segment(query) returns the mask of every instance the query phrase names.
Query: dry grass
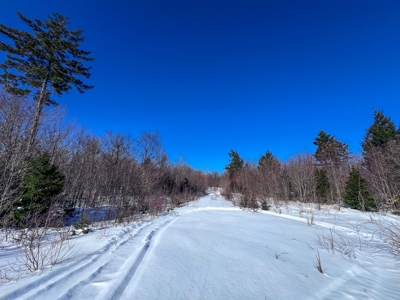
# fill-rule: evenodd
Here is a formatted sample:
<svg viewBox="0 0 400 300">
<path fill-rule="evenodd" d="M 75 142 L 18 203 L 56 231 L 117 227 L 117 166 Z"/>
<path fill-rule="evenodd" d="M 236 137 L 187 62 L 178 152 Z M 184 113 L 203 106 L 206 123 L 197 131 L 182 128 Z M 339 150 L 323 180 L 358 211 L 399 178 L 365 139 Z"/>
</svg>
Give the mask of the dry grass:
<svg viewBox="0 0 400 300">
<path fill-rule="evenodd" d="M 314 261 L 314 265 L 317 270 L 322 274 L 324 274 L 324 270 L 325 271 L 322 267 L 320 255 L 318 251 L 317 250 L 316 261 Z"/>
</svg>

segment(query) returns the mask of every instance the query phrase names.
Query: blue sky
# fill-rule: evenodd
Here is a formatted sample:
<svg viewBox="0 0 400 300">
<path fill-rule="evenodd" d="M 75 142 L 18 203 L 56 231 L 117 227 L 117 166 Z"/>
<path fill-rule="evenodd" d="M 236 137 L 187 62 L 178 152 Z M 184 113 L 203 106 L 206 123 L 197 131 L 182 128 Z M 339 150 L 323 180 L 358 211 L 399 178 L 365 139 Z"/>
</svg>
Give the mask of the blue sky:
<svg viewBox="0 0 400 300">
<path fill-rule="evenodd" d="M 96 87 L 82 95 L 74 91 L 58 98 L 59 103 L 68 107 L 68 119 L 77 121 L 94 133 L 101 135 L 106 130 L 128 133 L 136 137 L 143 131 L 158 131 L 169 156 L 174 162 L 183 156 L 189 165 L 206 170 L 222 171 L 228 160 L 229 149 L 235 149 L 244 159 L 255 160 L 268 149 L 283 160 L 298 152 L 314 151 L 313 141 L 319 131 L 324 130 L 350 145 L 350 150 L 357 154 L 366 129 L 373 121 L 373 109 L 383 110 L 398 126 L 400 101 L 400 1 L 337 0 L 333 1 L 266 1 L 218 1 L 188 1 L 78 0 L 60 1 L 2 0 L 0 23 L 23 29 L 15 11 L 23 13 L 26 17 L 44 19 L 46 14 L 57 12 L 70 17 L 70 29 L 83 29 L 85 38 L 82 48 L 91 51 L 96 60 L 92 63 L 92 76 L 86 82 Z M 0 61 L 5 58 L 1 52 Z"/>
</svg>

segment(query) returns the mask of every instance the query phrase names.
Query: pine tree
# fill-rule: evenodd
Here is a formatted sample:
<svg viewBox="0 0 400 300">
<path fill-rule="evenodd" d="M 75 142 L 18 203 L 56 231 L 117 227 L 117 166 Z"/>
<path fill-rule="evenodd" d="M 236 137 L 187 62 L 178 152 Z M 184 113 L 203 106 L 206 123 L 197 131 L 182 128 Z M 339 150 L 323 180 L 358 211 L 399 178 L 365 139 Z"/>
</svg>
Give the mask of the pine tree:
<svg viewBox="0 0 400 300">
<path fill-rule="evenodd" d="M 368 207 L 376 210 L 376 205 L 374 200 L 369 192 L 368 183 L 361 175 L 359 169 L 352 167 L 345 188 L 345 193 L 343 197 L 345 203 L 349 205 L 351 208 L 360 210 L 364 211 Z"/>
<path fill-rule="evenodd" d="M 235 150 L 230 150 L 229 154 L 230 160 L 229 164 L 226 167 L 225 165 L 225 169 L 230 175 L 230 177 L 232 177 L 234 173 L 242 169 L 244 164 L 243 159 L 239 156 L 238 152 L 234 151 Z"/>
<path fill-rule="evenodd" d="M 279 160 L 268 150 L 267 150 L 265 155 L 262 155 L 259 160 L 258 163 L 258 168 L 262 170 L 265 169 L 270 169 L 276 166 L 279 166 Z"/>
<path fill-rule="evenodd" d="M 239 185 L 238 186 L 236 175 L 243 167 L 244 166 L 244 162 L 243 160 L 236 151 L 232 150 L 230 150 L 229 154 L 230 160 L 229 164 L 225 166 L 225 170 L 229 173 L 230 185 L 231 190 L 241 190 L 243 186 Z"/>
<path fill-rule="evenodd" d="M 397 139 L 400 129 L 397 132 L 394 124 L 392 120 L 384 115 L 383 111 L 378 111 L 374 110 L 374 121 L 372 125 L 368 128 L 362 145 L 364 152 L 368 151 L 372 147 L 378 147 L 382 148 L 388 143 Z"/>
<path fill-rule="evenodd" d="M 347 162 L 348 160 L 349 153 L 347 144 L 339 142 L 335 137 L 321 130 L 318 135 L 313 144 L 317 146 L 316 151 L 314 155 L 315 159 L 322 165 L 331 164 L 339 164 Z"/>
<path fill-rule="evenodd" d="M 90 52 L 79 49 L 80 43 L 85 39 L 82 35 L 82 30 L 67 30 L 68 18 L 56 13 L 51 16 L 47 15 L 47 20 L 43 22 L 37 19 L 33 21 L 25 17 L 18 11 L 19 18 L 32 29 L 33 35 L 23 30 L 19 30 L 0 24 L 0 33 L 13 40 L 14 46 L 0 41 L 0 50 L 7 53 L 7 57 L 4 63 L 0 65 L 3 72 L 0 76 L 0 84 L 3 84 L 6 91 L 14 95 L 21 96 L 30 94 L 34 91 L 34 98 L 36 102 L 36 107 L 28 144 L 28 150 L 35 140 L 39 127 L 39 119 L 44 105 L 53 105 L 57 103 L 49 97 L 53 93 L 59 96 L 68 91 L 74 86 L 81 93 L 94 87 L 85 84 L 75 76 L 90 77 L 90 68 L 85 67 L 82 61 L 90 61 L 94 59 L 89 57 Z"/>
<path fill-rule="evenodd" d="M 17 219 L 19 219 L 29 212 L 35 211 L 41 213 L 47 212 L 50 207 L 52 197 L 58 195 L 62 190 L 64 183 L 64 177 L 55 165 L 51 164 L 49 155 L 46 152 L 30 162 L 28 170 L 24 177 L 22 184 L 22 193 L 19 197 L 19 201 L 16 201 L 15 205 L 18 206 L 14 214 Z"/>
</svg>

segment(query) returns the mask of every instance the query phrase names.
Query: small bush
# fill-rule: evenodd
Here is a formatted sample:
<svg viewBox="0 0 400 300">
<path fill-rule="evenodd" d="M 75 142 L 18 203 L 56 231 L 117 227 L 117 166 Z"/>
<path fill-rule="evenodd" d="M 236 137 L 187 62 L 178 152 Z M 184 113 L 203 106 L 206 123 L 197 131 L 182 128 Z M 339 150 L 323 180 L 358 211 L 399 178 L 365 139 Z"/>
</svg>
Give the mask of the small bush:
<svg viewBox="0 0 400 300">
<path fill-rule="evenodd" d="M 81 229 L 84 234 L 87 234 L 89 231 L 89 227 L 91 223 L 91 220 L 88 218 L 83 214 L 82 214 L 78 222 L 74 224 L 73 225 L 75 229 Z"/>
<path fill-rule="evenodd" d="M 263 200 L 261 204 L 261 209 L 267 211 L 268 211 L 270 207 L 267 202 L 266 200 Z"/>
</svg>

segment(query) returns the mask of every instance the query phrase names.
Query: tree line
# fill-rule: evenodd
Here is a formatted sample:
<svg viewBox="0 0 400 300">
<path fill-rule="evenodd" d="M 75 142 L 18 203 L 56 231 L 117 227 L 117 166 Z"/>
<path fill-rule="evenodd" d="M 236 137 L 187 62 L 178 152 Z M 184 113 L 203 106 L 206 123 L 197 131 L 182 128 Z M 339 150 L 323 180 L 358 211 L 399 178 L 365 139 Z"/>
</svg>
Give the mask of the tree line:
<svg viewBox="0 0 400 300">
<path fill-rule="evenodd" d="M 159 213 L 164 210 L 194 199 L 198 194 L 203 194 L 209 185 L 218 185 L 219 177 L 218 173 L 206 173 L 192 168 L 183 162 L 173 163 L 168 157 L 157 132 L 143 132 L 137 138 L 121 133 L 106 132 L 101 136 L 91 134 L 84 129 L 65 122 L 63 118 L 63 110 L 59 108 L 45 110 L 41 115 L 38 133 L 33 143 L 29 139 L 34 116 L 35 101 L 27 97 L 19 97 L 3 92 L 0 96 L 0 209 L 2 225 L 16 226 L 34 213 L 62 215 L 72 211 L 75 207 L 84 208 L 98 208 L 105 205 L 113 208 L 113 218 L 122 218 L 141 213 Z"/>
<path fill-rule="evenodd" d="M 285 161 L 281 161 L 269 151 L 259 158 L 258 163 L 244 162 L 237 151 L 231 150 L 229 154 L 230 161 L 225 168 L 226 172 L 223 177 L 223 183 L 228 198 L 232 198 L 235 193 L 241 195 L 240 205 L 245 207 L 258 208 L 261 199 L 280 200 L 294 200 L 304 202 L 313 202 L 321 204 L 335 204 L 339 208 L 344 204 L 359 210 L 384 210 L 399 211 L 400 204 L 400 131 L 389 117 L 385 116 L 384 112 L 375 110 L 373 122 L 366 132 L 362 145 L 362 152 L 360 156 L 349 152 L 347 143 L 339 142 L 336 137 L 321 130 L 313 142 L 316 147 L 315 153 L 302 153 L 294 156 Z"/>
</svg>

